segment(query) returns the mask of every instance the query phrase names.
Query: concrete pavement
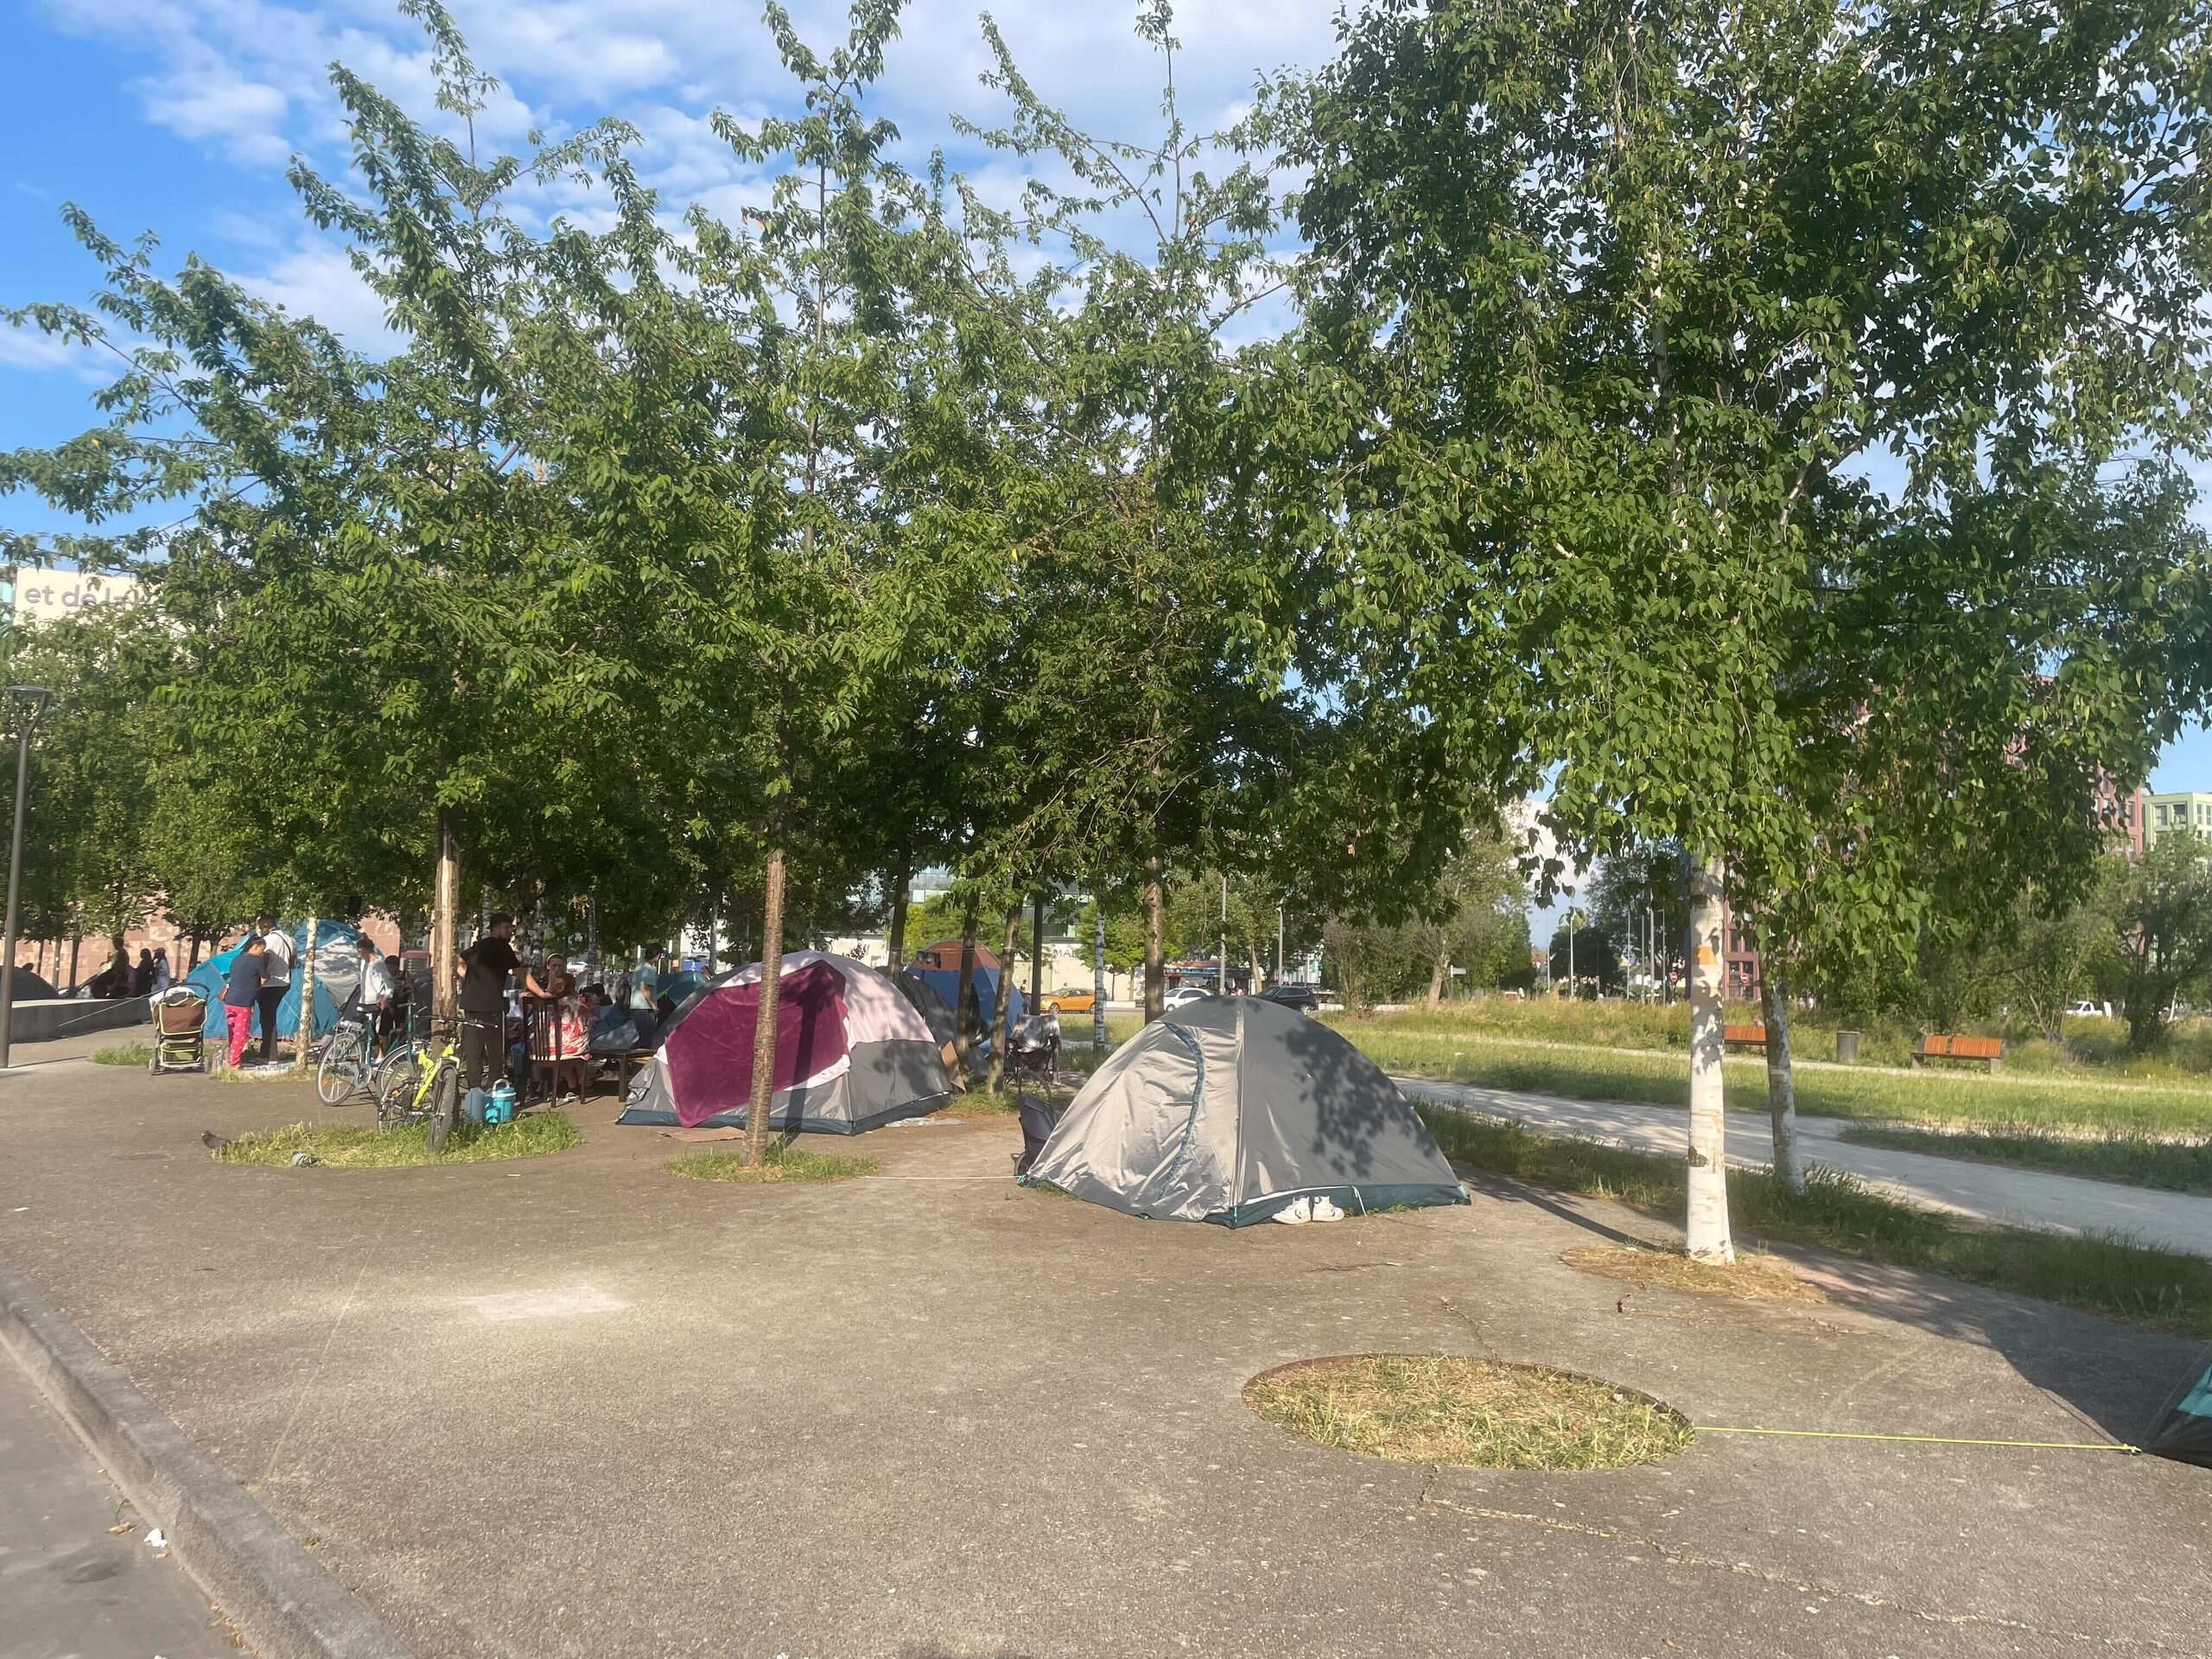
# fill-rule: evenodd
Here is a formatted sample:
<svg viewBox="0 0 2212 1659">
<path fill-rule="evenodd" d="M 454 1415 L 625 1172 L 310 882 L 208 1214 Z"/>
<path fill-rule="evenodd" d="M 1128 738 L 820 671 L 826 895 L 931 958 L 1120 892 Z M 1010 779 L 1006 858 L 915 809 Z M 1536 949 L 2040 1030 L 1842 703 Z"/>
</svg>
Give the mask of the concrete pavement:
<svg viewBox="0 0 2212 1659">
<path fill-rule="evenodd" d="M 690 1655 L 922 1659 L 1183 1656 L 2018 1656 L 2202 1653 L 2212 1605 L 2212 1490 L 2202 1470 L 2107 1453 L 1706 1435 L 1665 1465 L 1574 1476 L 1400 1466 L 1323 1450 L 1257 1421 L 1238 1397 L 1252 1375 L 1294 1357 L 1357 1351 L 1455 1351 L 1566 1364 L 1660 1395 L 1702 1424 L 2073 1441 L 2138 1435 L 2196 1345 L 1945 1281 L 1808 1255 L 1833 1302 L 1783 1309 L 1627 1289 L 1562 1264 L 1570 1246 L 1667 1229 L 1615 1206 L 1484 1180 L 1474 1206 L 1243 1232 L 1137 1221 L 1008 1181 L 1019 1129 L 1006 1117 L 880 1132 L 859 1143 L 883 1173 L 837 1186 L 729 1187 L 680 1181 L 659 1167 L 680 1146 L 591 1103 L 578 1149 L 518 1163 L 388 1172 L 228 1168 L 205 1157 L 198 1135 L 323 1116 L 304 1085 L 228 1084 L 60 1064 L 0 1083 L 0 1250 L 423 1659 Z"/>
<path fill-rule="evenodd" d="M 146 1525 L 10 1356 L 0 1351 L 0 1651 L 13 1659 L 236 1659 L 241 1650 L 227 1639 L 224 1622 L 175 1557 L 148 1547 Z M 121 1535 L 110 1529 L 124 1522 L 133 1529 Z"/>
<path fill-rule="evenodd" d="M 1844 1120 L 1801 1116 L 1800 1128 L 1806 1160 L 1860 1177 L 1871 1185 L 1927 1206 L 1995 1222 L 2070 1233 L 2120 1233 L 2147 1243 L 2212 1257 L 2212 1198 L 1847 1142 L 1840 1139 Z M 1539 1130 L 1607 1141 L 1635 1148 L 1680 1154 L 1687 1135 L 1687 1113 L 1678 1109 L 1627 1103 L 1596 1102 L 1402 1076 L 1394 1080 L 1409 1096 L 1516 1120 Z M 1772 1161 L 1770 1120 L 1763 1114 L 1731 1112 L 1726 1125 L 1730 1160 L 1762 1168 Z"/>
</svg>

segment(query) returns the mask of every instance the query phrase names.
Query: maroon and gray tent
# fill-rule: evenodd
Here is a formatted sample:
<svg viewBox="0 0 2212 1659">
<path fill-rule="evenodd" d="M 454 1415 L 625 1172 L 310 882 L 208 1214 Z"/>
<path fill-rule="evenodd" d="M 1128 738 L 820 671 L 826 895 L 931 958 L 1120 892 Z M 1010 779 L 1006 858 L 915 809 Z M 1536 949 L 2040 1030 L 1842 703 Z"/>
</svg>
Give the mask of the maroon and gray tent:
<svg viewBox="0 0 2212 1659">
<path fill-rule="evenodd" d="M 900 1118 L 925 1116 L 944 1105 L 954 1089 L 929 1026 L 913 1005 L 881 972 L 850 958 L 810 950 L 785 955 L 774 1012 L 778 1033 L 769 1125 L 781 1130 L 855 1134 Z M 745 1124 L 752 1090 L 754 1042 L 763 998 L 758 963 L 729 972 L 700 988 L 675 1011 L 659 1037 L 657 1054 L 633 1081 L 619 1122 L 628 1124 L 727 1127 Z"/>
</svg>

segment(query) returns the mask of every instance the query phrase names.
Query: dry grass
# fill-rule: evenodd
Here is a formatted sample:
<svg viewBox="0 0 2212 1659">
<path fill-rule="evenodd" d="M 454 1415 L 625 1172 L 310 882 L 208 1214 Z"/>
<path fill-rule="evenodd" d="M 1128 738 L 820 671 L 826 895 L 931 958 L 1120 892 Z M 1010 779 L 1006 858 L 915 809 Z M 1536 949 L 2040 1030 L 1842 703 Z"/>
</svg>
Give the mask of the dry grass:
<svg viewBox="0 0 2212 1659">
<path fill-rule="evenodd" d="M 1694 1433 L 1681 1415 L 1648 1397 L 1592 1378 L 1541 1366 L 1511 1364 L 1443 1355 L 1363 1355 L 1299 1362 L 1262 1373 L 1246 1385 L 1243 1397 L 1258 1415 L 1294 1433 L 1330 1446 L 1402 1462 L 1535 1470 L 1590 1470 L 1656 1461 L 1687 1447 Z"/>
<path fill-rule="evenodd" d="M 760 1184 L 831 1181 L 873 1174 L 880 1167 L 874 1160 L 810 1152 L 783 1142 L 768 1146 L 763 1163 L 747 1163 L 741 1153 L 716 1152 L 690 1154 L 669 1160 L 664 1166 L 671 1173 L 690 1179 L 726 1183 Z"/>
<path fill-rule="evenodd" d="M 1574 1268 L 1637 1287 L 1766 1302 L 1821 1303 L 1828 1300 L 1818 1287 L 1799 1278 L 1789 1265 L 1777 1257 L 1758 1254 L 1740 1255 L 1734 1265 L 1724 1267 L 1693 1260 L 1680 1251 L 1622 1246 L 1592 1246 L 1572 1249 L 1563 1253 L 1560 1260 Z"/>
</svg>

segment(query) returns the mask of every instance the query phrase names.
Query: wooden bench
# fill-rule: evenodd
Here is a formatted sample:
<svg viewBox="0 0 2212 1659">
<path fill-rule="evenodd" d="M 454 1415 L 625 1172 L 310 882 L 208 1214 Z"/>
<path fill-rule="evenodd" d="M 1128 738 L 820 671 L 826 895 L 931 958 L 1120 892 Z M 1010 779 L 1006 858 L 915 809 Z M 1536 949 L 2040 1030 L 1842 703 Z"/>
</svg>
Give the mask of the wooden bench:
<svg viewBox="0 0 2212 1659">
<path fill-rule="evenodd" d="M 1724 1026 L 1724 1047 L 1749 1046 L 1764 1051 L 1766 1041 L 1766 1033 L 1763 1024 Z"/>
<path fill-rule="evenodd" d="M 1932 1059 L 1948 1059 L 1984 1063 L 1992 1072 L 1997 1069 L 2005 1052 L 2004 1039 L 1938 1033 L 1923 1033 L 1917 1038 L 1911 1056 L 1913 1065 L 1921 1065 Z"/>
</svg>

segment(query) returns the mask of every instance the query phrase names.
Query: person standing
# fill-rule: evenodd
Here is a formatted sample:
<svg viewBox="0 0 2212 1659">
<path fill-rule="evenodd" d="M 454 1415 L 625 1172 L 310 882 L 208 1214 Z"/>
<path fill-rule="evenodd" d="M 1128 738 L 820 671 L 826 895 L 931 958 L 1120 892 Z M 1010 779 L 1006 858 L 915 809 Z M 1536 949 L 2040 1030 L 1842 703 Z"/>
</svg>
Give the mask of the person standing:
<svg viewBox="0 0 2212 1659">
<path fill-rule="evenodd" d="M 632 1011 L 655 1012 L 659 967 L 663 955 L 662 947 L 655 946 L 648 951 L 632 973 L 628 1005 Z"/>
<path fill-rule="evenodd" d="M 256 930 L 262 938 L 262 983 L 257 1004 L 262 1029 L 262 1064 L 273 1065 L 276 1062 L 280 1005 L 290 987 L 296 950 L 289 931 L 279 928 L 274 917 L 264 915 L 257 920 Z"/>
<path fill-rule="evenodd" d="M 172 969 L 167 950 L 164 947 L 154 950 L 150 994 L 157 995 L 168 990 L 174 982 Z"/>
<path fill-rule="evenodd" d="M 462 977 L 459 989 L 461 1084 L 463 1090 L 494 1084 L 505 1076 L 505 1016 L 508 976 L 522 970 L 522 962 L 512 949 L 513 917 L 507 912 L 496 912 L 491 917 L 486 931 L 461 957 Z M 526 994 L 543 996 L 542 989 L 527 972 L 523 975 Z"/>
<path fill-rule="evenodd" d="M 394 977 L 371 938 L 364 932 L 356 937 L 359 952 L 358 1014 L 367 1032 L 372 1055 L 381 1052 L 387 1023 L 386 1005 L 395 988 Z"/>
<path fill-rule="evenodd" d="M 250 1038 L 251 1023 L 262 988 L 264 947 L 261 934 L 250 934 L 233 957 L 226 977 L 223 1000 L 226 1010 L 228 1064 L 232 1070 L 238 1069 Z"/>
</svg>

